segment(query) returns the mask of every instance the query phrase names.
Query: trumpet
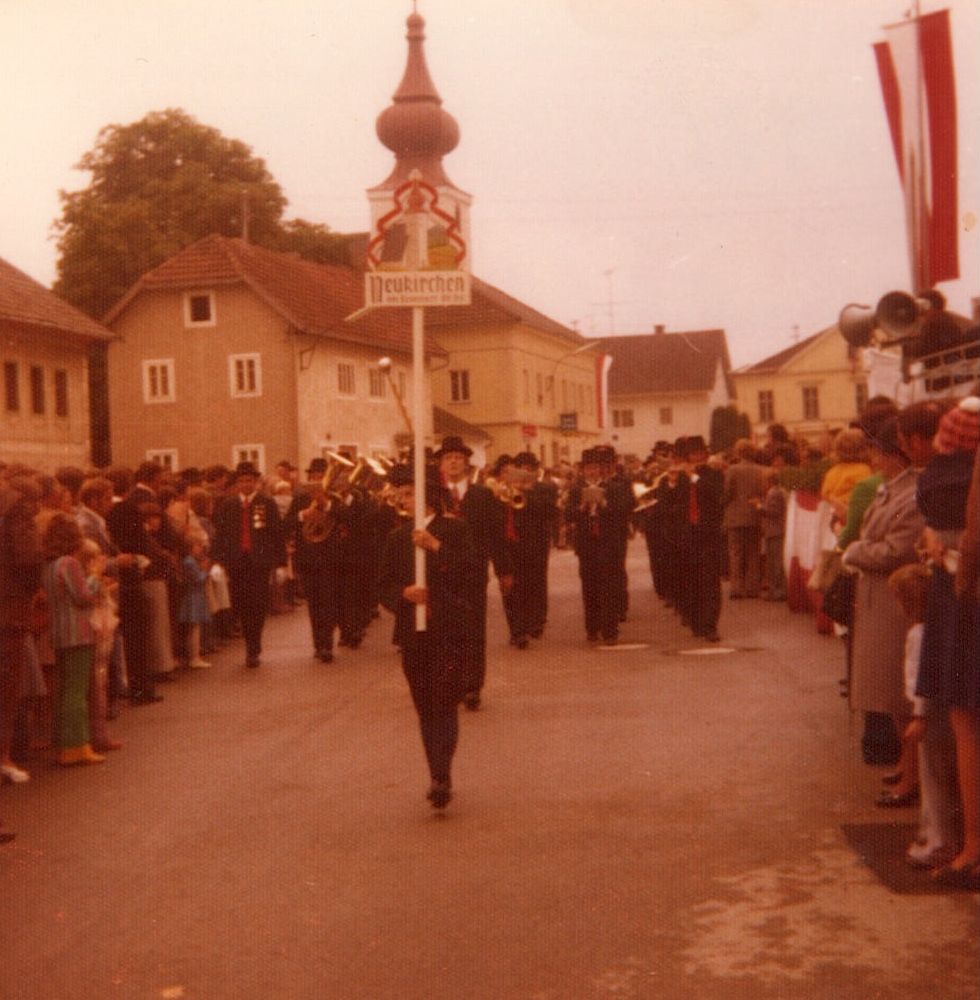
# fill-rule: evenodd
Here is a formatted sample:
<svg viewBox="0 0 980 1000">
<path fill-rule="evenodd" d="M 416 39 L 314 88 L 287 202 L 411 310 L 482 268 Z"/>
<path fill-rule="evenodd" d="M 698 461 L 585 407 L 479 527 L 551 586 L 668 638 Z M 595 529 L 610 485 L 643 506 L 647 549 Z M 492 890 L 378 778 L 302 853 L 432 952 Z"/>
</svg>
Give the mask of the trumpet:
<svg viewBox="0 0 980 1000">
<path fill-rule="evenodd" d="M 600 508 L 605 505 L 606 482 L 605 480 L 598 483 L 586 483 L 582 491 L 582 500 L 580 508 L 586 511 L 590 517 L 595 517 L 598 513 Z M 597 496 L 597 491 L 602 496 Z"/>
<path fill-rule="evenodd" d="M 502 480 L 492 477 L 488 477 L 483 484 L 492 491 L 498 500 L 516 510 L 523 509 L 526 505 L 526 499 L 522 490 Z"/>
</svg>

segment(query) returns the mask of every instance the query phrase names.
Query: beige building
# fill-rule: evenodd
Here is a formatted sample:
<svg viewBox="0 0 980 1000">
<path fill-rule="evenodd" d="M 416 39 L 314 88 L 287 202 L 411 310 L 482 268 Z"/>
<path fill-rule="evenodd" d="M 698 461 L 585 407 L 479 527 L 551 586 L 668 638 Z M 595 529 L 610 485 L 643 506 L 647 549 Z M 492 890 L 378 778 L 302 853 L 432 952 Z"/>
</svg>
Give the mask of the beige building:
<svg viewBox="0 0 980 1000">
<path fill-rule="evenodd" d="M 827 429 L 843 427 L 854 418 L 867 400 L 867 382 L 865 373 L 835 324 L 776 354 L 738 370 L 734 374 L 739 409 L 748 415 L 755 434 L 761 437 L 770 423 L 781 423 L 792 434 L 803 434 L 816 443 Z"/>
<path fill-rule="evenodd" d="M 142 277 L 105 320 L 118 337 L 108 352 L 108 396 L 113 462 L 132 464 L 148 459 L 175 468 L 252 460 L 265 471 L 284 458 L 302 465 L 332 449 L 355 455 L 396 455 L 408 429 L 397 397 L 412 411 L 411 332 L 406 309 L 383 309 L 357 315 L 363 301 L 362 277 L 353 269 L 319 264 L 224 237 L 210 236 L 190 246 Z M 426 434 L 432 435 L 431 400 L 426 399 Z M 445 362 L 437 346 L 430 353 Z M 386 356 L 391 368 L 379 363 Z"/>
<path fill-rule="evenodd" d="M 563 460 L 577 461 L 582 449 L 600 440 L 596 382 L 596 352 L 574 330 L 567 328 L 490 285 L 474 277 L 472 305 L 426 311 L 426 329 L 444 350 L 448 359 L 433 366 L 432 391 L 436 406 L 483 429 L 488 435 L 487 459 L 530 449 L 547 466 Z"/>
<path fill-rule="evenodd" d="M 719 329 L 669 333 L 659 324 L 652 334 L 605 337 L 597 348 L 613 357 L 608 379 L 609 417 L 609 437 L 619 453 L 644 458 L 658 440 L 674 441 L 677 437 L 699 435 L 708 440 L 712 410 L 730 405 L 734 394 L 727 341 L 724 331 Z"/>
<path fill-rule="evenodd" d="M 23 463 L 50 473 L 63 464 L 87 468 L 91 462 L 88 355 L 92 345 L 111 339 L 110 332 L 13 266 L 0 259 L 0 335 L 2 339 L 3 403 L 0 424 L 0 459 L 7 463 Z"/>
</svg>

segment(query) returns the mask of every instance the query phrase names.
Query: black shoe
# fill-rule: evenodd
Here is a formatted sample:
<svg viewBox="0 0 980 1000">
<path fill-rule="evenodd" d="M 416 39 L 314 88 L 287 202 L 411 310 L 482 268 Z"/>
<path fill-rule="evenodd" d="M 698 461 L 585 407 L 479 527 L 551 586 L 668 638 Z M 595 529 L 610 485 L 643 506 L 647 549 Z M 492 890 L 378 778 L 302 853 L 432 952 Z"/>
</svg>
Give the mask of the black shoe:
<svg viewBox="0 0 980 1000">
<path fill-rule="evenodd" d="M 523 650 L 528 648 L 529 640 L 527 636 L 522 635 L 512 639 L 511 642 L 517 648 Z"/>
<path fill-rule="evenodd" d="M 321 649 L 316 652 L 316 658 L 324 663 L 329 663 L 333 662 L 334 658 L 331 650 L 327 649 Z"/>
<path fill-rule="evenodd" d="M 481 705 L 481 694 L 477 691 L 472 691 L 464 694 L 461 700 L 465 708 L 470 711 L 477 711 Z"/>
<path fill-rule="evenodd" d="M 710 631 L 703 633 L 703 638 L 710 642 L 720 642 L 720 637 L 716 630 L 710 630 Z"/>
<path fill-rule="evenodd" d="M 261 661 L 258 655 L 254 655 L 247 657 L 245 665 L 248 668 L 255 668 L 259 667 Z"/>
<path fill-rule="evenodd" d="M 172 671 L 170 672 L 160 672 L 155 675 L 154 680 L 158 683 L 162 682 L 165 683 L 172 683 L 177 681 L 176 673 Z"/>
<path fill-rule="evenodd" d="M 451 787 L 448 781 L 440 782 L 433 781 L 427 796 L 433 808 L 438 809 L 444 808 L 448 805 L 452 798 L 452 794 Z"/>
<path fill-rule="evenodd" d="M 8 843 L 12 841 L 16 838 L 16 833 L 9 831 L 0 831 L 0 844 Z"/>
</svg>

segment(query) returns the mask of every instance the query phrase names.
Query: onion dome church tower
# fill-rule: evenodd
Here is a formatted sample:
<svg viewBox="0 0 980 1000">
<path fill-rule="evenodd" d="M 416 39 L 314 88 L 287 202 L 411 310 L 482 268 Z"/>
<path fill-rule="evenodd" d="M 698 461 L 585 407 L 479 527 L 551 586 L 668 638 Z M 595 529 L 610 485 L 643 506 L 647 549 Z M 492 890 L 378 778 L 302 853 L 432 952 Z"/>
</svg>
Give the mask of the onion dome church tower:
<svg viewBox="0 0 980 1000">
<path fill-rule="evenodd" d="M 443 169 L 442 158 L 457 146 L 460 136 L 458 123 L 445 109 L 429 73 L 423 48 L 425 20 L 414 10 L 407 20 L 408 55 L 404 74 L 391 103 L 377 118 L 376 131 L 380 141 L 396 155 L 394 168 L 385 181 L 367 191 L 371 208 L 372 224 L 368 253 L 369 265 L 382 268 L 411 267 L 412 250 L 408 245 L 412 227 L 406 225 L 401 214 L 424 208 L 431 216 L 423 267 L 469 269 L 469 210 L 472 200 L 470 195 L 454 186 Z"/>
</svg>

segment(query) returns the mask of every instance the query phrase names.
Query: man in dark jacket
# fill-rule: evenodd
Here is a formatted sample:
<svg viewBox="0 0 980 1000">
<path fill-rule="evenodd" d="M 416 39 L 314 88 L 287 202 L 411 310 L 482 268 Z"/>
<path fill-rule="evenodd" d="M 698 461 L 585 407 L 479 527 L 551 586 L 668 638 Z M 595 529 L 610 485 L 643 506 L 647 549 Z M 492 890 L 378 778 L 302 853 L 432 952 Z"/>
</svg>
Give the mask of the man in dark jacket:
<svg viewBox="0 0 980 1000">
<path fill-rule="evenodd" d="M 458 436 L 447 436 L 433 456 L 438 463 L 442 484 L 449 492 L 447 513 L 465 520 L 480 559 L 482 584 L 476 596 L 477 621 L 470 639 L 466 656 L 466 678 L 463 703 L 470 711 L 480 707 L 486 672 L 487 590 L 491 563 L 505 601 L 513 585 L 514 570 L 509 549 L 505 540 L 505 509 L 488 487 L 473 481 L 473 470 L 469 463 L 473 452 Z"/>
<path fill-rule="evenodd" d="M 236 468 L 234 479 L 234 492 L 222 501 L 214 515 L 215 534 L 212 552 L 214 561 L 223 565 L 228 576 L 232 609 L 240 621 L 246 647 L 246 667 L 259 667 L 262 648 L 262 634 L 269 605 L 271 574 L 275 568 L 286 564 L 286 552 L 278 507 L 272 498 L 259 492 L 260 474 L 251 462 L 241 462 Z"/>
<path fill-rule="evenodd" d="M 581 454 L 582 476 L 570 488 L 564 514 L 574 534 L 574 548 L 578 558 L 587 636 L 590 642 L 613 644 L 618 641 L 619 624 L 624 610 L 624 559 L 629 532 L 630 518 L 635 502 L 631 486 L 626 477 L 614 475 L 614 449 L 605 446 L 587 449 Z"/>
<path fill-rule="evenodd" d="M 479 619 L 477 604 L 482 560 L 474 545 L 467 525 L 461 519 L 444 516 L 444 508 L 449 498 L 434 474 L 426 484 L 426 527 L 415 529 L 414 471 L 408 466 L 397 466 L 389 476 L 399 504 L 409 517 L 389 535 L 384 552 L 380 587 L 381 603 L 396 616 L 394 640 L 401 650 L 403 669 L 418 717 L 431 779 L 428 798 L 434 808 L 444 808 L 452 797 L 451 766 L 458 739 L 458 703 L 464 693 L 467 641 Z M 426 553 L 425 587 L 415 583 L 415 548 Z M 416 607 L 425 606 L 425 628 L 420 630 L 416 623 Z"/>
</svg>

